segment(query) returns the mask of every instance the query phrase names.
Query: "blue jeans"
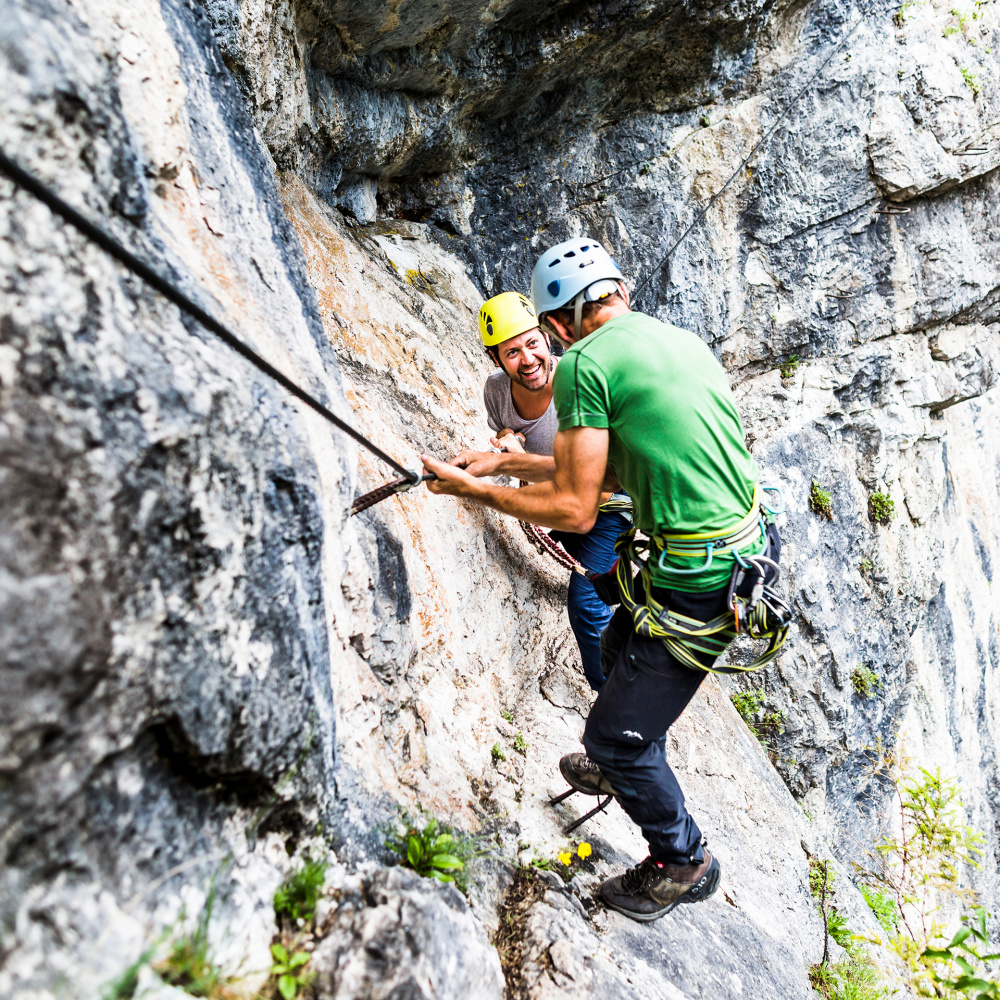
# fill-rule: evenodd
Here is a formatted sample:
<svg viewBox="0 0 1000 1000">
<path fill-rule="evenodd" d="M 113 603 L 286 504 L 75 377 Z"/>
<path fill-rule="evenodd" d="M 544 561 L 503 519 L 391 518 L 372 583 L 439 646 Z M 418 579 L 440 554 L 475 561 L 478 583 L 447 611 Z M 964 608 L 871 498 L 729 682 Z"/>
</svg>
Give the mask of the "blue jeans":
<svg viewBox="0 0 1000 1000">
<path fill-rule="evenodd" d="M 585 675 L 592 689 L 599 692 L 604 682 L 604 674 L 601 667 L 600 635 L 611 619 L 612 611 L 597 595 L 589 581 L 575 571 L 570 579 L 567 606 L 570 623 L 579 646 Z M 585 567 L 598 573 L 607 572 L 615 561 L 614 544 L 620 534 L 630 526 L 628 520 L 619 514 L 599 513 L 591 531 L 585 535 L 552 531 L 551 536 Z"/>
</svg>

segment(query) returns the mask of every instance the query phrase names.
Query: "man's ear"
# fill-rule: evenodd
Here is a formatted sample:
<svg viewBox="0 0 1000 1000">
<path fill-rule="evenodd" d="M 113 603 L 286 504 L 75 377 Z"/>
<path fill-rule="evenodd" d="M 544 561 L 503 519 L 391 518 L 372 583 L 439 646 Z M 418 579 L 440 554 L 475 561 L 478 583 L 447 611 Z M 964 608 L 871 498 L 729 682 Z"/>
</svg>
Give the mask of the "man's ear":
<svg viewBox="0 0 1000 1000">
<path fill-rule="evenodd" d="M 570 328 L 565 325 L 556 317 L 549 313 L 549 322 L 556 333 L 560 341 L 566 346 L 571 346 L 574 342 Z"/>
<path fill-rule="evenodd" d="M 630 303 L 630 298 L 628 290 L 623 282 L 619 280 L 618 284 L 620 293 L 627 307 L 631 308 Z"/>
</svg>

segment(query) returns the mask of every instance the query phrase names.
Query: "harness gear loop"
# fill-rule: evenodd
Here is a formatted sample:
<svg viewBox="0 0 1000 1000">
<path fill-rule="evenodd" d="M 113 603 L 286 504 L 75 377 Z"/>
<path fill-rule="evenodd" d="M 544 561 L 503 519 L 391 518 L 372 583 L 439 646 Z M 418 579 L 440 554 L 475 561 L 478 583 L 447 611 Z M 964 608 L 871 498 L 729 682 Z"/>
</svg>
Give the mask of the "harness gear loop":
<svg viewBox="0 0 1000 1000">
<path fill-rule="evenodd" d="M 759 669 L 775 658 L 785 642 L 790 627 L 791 610 L 773 589 L 780 576 L 780 568 L 775 561 L 763 555 L 740 556 L 730 539 L 743 535 L 745 545 L 762 526 L 756 492 L 754 506 L 735 531 L 724 537 L 697 543 L 706 547 L 706 568 L 713 552 L 727 547 L 734 556 L 735 564 L 727 595 L 728 611 L 706 622 L 669 610 L 653 598 L 648 554 L 651 546 L 659 544 L 668 536 L 638 539 L 635 526 L 618 538 L 614 549 L 619 557 L 615 573 L 622 604 L 631 616 L 635 632 L 642 637 L 659 639 L 678 662 L 692 669 L 715 673 L 743 673 Z M 768 647 L 748 664 L 730 664 L 723 667 L 705 666 L 698 654 L 717 659 L 740 632 L 754 639 L 768 641 Z M 635 597 L 633 562 L 639 567 L 646 600 L 641 604 Z M 756 577 L 749 596 L 740 595 L 739 590 L 752 573 Z M 748 524 L 753 529 L 747 537 L 747 522 L 752 514 L 755 519 Z M 773 572 L 774 578 L 768 583 L 768 572 Z M 714 542 L 724 543 L 717 550 Z"/>
<path fill-rule="evenodd" d="M 661 571 L 679 575 L 694 575 L 707 571 L 716 555 L 736 554 L 738 549 L 747 545 L 759 535 L 763 537 L 766 533 L 766 527 L 760 513 L 760 487 L 756 486 L 750 511 L 732 531 L 722 536 L 705 533 L 691 534 L 665 533 L 654 535 L 652 539 L 654 546 L 660 550 L 658 566 Z M 704 552 L 704 564 L 690 569 L 680 569 L 663 564 L 667 556 L 693 557 L 702 555 Z"/>
</svg>

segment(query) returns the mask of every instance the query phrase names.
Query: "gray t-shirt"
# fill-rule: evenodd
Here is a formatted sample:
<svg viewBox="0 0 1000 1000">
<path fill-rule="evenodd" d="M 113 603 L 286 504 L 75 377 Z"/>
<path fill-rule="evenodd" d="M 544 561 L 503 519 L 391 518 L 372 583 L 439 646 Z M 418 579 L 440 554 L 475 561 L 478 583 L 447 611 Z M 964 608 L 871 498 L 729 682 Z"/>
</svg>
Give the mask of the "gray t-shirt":
<svg viewBox="0 0 1000 1000">
<path fill-rule="evenodd" d="M 495 432 L 507 427 L 525 436 L 525 450 L 530 453 L 551 456 L 558 423 L 552 401 L 542 416 L 534 420 L 526 420 L 517 413 L 511 394 L 511 378 L 501 370 L 490 375 L 485 383 L 484 396 L 488 424 Z"/>
</svg>

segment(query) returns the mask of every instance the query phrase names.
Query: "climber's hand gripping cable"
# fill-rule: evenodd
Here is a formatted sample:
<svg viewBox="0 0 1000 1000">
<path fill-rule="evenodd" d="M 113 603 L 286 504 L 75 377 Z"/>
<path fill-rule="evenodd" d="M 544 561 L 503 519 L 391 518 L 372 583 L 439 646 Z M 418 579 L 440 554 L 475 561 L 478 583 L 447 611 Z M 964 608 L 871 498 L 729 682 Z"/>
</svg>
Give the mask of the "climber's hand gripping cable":
<svg viewBox="0 0 1000 1000">
<path fill-rule="evenodd" d="M 552 480 L 533 484 L 519 489 L 494 485 L 471 475 L 465 470 L 439 461 L 428 455 L 421 456 L 424 468 L 438 477 L 427 484 L 432 493 L 466 497 L 500 512 L 537 525 L 583 534 L 591 529 L 596 519 L 605 485 L 608 450 L 608 430 L 599 428 L 578 427 L 556 433 L 553 448 L 554 471 Z"/>
</svg>

